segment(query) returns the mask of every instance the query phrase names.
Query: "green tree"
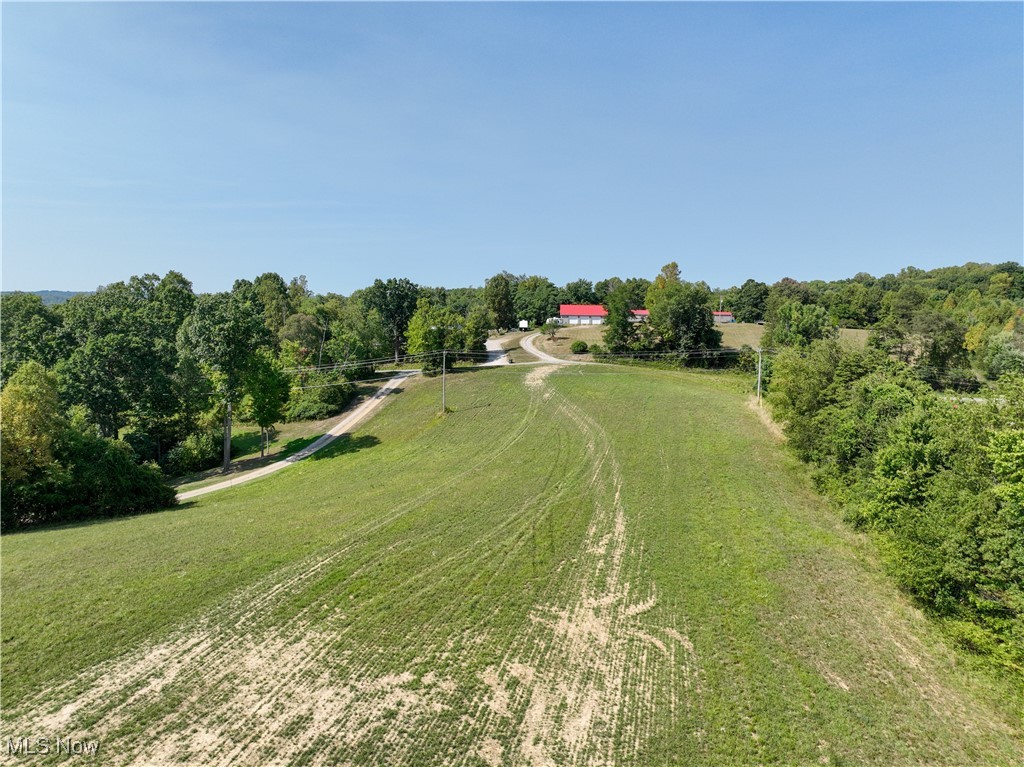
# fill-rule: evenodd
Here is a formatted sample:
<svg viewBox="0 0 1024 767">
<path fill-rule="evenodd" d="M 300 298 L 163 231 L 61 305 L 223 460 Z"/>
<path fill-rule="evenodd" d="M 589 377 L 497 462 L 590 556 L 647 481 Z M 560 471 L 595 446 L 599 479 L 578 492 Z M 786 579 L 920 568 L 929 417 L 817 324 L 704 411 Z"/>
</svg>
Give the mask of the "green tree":
<svg viewBox="0 0 1024 767">
<path fill-rule="evenodd" d="M 22 364 L 7 382 L 0 394 L 0 435 L 3 481 L 16 483 L 47 468 L 54 462 L 53 443 L 64 426 L 64 420 L 61 414 L 56 375 L 45 369 L 39 362 L 29 361 Z"/>
<path fill-rule="evenodd" d="M 157 386 L 169 386 L 169 379 L 164 378 L 153 349 L 153 341 L 142 336 L 123 333 L 111 333 L 90 338 L 57 366 L 63 382 L 62 391 L 65 400 L 70 403 L 81 404 L 87 408 L 90 420 L 97 426 L 102 437 L 117 438 L 121 430 L 129 421 L 133 407 L 137 414 L 148 413 L 148 394 Z"/>
<path fill-rule="evenodd" d="M 775 320 L 777 311 L 783 304 L 793 302 L 804 304 L 812 302 L 810 290 L 807 285 L 792 278 L 787 277 L 780 280 L 771 286 L 766 300 L 763 318 L 766 324 L 770 324 Z"/>
<path fill-rule="evenodd" d="M 917 350 L 916 358 L 919 364 L 937 368 L 966 363 L 965 329 L 951 317 L 938 311 L 925 310 L 913 313 L 909 325 L 910 333 Z"/>
<path fill-rule="evenodd" d="M 263 349 L 257 351 L 246 371 L 244 382 L 244 389 L 251 399 L 251 412 L 253 419 L 261 428 L 261 457 L 264 456 L 269 437 L 269 431 L 272 426 L 283 419 L 284 408 L 288 401 L 291 379 L 282 370 L 281 364 L 270 351 Z"/>
<path fill-rule="evenodd" d="M 372 286 L 363 291 L 362 300 L 367 307 L 377 311 L 391 346 L 396 361 L 405 348 L 406 332 L 410 321 L 417 308 L 419 288 L 409 280 L 392 278 L 385 282 L 379 279 L 375 280 Z"/>
<path fill-rule="evenodd" d="M 710 291 L 705 285 L 672 281 L 671 275 L 666 277 L 664 273 L 658 277 L 648 291 L 649 327 L 658 338 L 658 348 L 667 351 L 705 349 L 714 349 L 720 346 L 721 333 L 714 327 L 713 316 L 708 305 L 711 295 Z M 666 278 L 659 283 L 662 277 Z"/>
<path fill-rule="evenodd" d="M 45 306 L 38 295 L 17 292 L 0 296 L 0 315 L 3 325 L 3 331 L 0 335 L 0 385 L 7 381 L 10 376 L 27 361 L 37 361 L 47 368 L 55 364 L 60 352 L 59 338 L 61 322 L 58 313 Z"/>
<path fill-rule="evenodd" d="M 582 278 L 568 283 L 562 288 L 561 295 L 561 302 L 573 304 L 595 304 L 597 300 L 593 284 L 588 280 Z"/>
<path fill-rule="evenodd" d="M 193 312 L 186 320 L 179 335 L 179 347 L 182 355 L 193 357 L 208 369 L 218 397 L 224 404 L 224 471 L 228 469 L 230 462 L 230 442 L 232 423 L 232 404 L 237 402 L 242 392 L 244 379 L 254 363 L 256 350 L 269 346 L 269 335 L 261 312 L 239 294 L 217 293 L 200 296 Z"/>
<path fill-rule="evenodd" d="M 548 318 L 558 316 L 559 305 L 558 290 L 547 278 L 540 276 L 530 276 L 518 282 L 515 289 L 514 303 L 517 317 L 521 319 L 526 319 L 533 325 L 539 326 L 544 324 Z"/>
<path fill-rule="evenodd" d="M 618 277 L 611 277 L 594 283 L 594 297 L 596 302 L 604 305 L 609 295 L 624 284 L 623 280 Z"/>
<path fill-rule="evenodd" d="M 424 354 L 446 350 L 453 351 L 446 358 L 447 369 L 451 370 L 455 361 L 455 351 L 462 349 L 465 343 L 464 320 L 460 315 L 445 308 L 433 305 L 428 299 L 420 298 L 417 304 L 417 308 L 409 323 L 407 334 L 409 354 Z M 424 358 L 423 369 L 428 372 L 436 371 L 441 367 L 443 355 L 435 354 Z"/>
<path fill-rule="evenodd" d="M 331 359 L 336 362 L 347 363 L 363 360 L 381 359 L 391 351 L 391 341 L 380 315 L 376 309 L 368 308 L 360 295 L 353 295 L 347 301 L 331 324 L 326 350 Z"/>
<path fill-rule="evenodd" d="M 767 323 L 761 345 L 768 347 L 806 347 L 814 340 L 835 338 L 839 334 L 824 308 L 814 304 L 802 304 L 795 301 L 791 301 L 779 306 L 773 319 Z"/>
<path fill-rule="evenodd" d="M 751 323 L 763 320 L 770 288 L 766 284 L 748 278 L 739 289 L 732 307 L 736 322 Z"/>
<path fill-rule="evenodd" d="M 495 326 L 494 314 L 483 304 L 477 304 L 470 309 L 464 324 L 464 351 L 477 353 L 486 351 L 486 343 L 489 330 Z"/>
<path fill-rule="evenodd" d="M 629 287 L 623 284 L 608 294 L 604 305 L 608 313 L 603 333 L 604 343 L 608 350 L 614 354 L 637 349 L 637 324 L 633 320 L 632 310 L 634 297 Z"/>
<path fill-rule="evenodd" d="M 505 330 L 516 327 L 516 312 L 513 297 L 512 285 L 506 274 L 500 273 L 487 280 L 485 287 L 485 299 L 487 307 L 493 315 L 496 327 Z"/>
<path fill-rule="evenodd" d="M 255 279 L 253 283 L 255 294 L 262 309 L 266 326 L 276 339 L 285 324 L 292 309 L 287 285 L 281 276 L 274 272 L 266 272 Z"/>
</svg>

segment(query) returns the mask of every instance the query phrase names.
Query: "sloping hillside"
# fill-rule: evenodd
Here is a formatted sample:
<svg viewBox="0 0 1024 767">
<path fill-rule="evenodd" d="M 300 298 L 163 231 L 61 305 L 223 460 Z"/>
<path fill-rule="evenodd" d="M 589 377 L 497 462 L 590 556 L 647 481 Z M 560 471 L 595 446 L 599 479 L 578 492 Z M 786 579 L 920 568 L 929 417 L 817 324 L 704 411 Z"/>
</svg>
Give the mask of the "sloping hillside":
<svg viewBox="0 0 1024 767">
<path fill-rule="evenodd" d="M 869 544 L 843 527 L 748 406 L 738 378 L 596 366 L 514 366 L 448 376 L 450 415 L 440 418 L 440 380 L 414 381 L 357 434 L 285 473 L 212 496 L 175 511 L 78 527 L 13 535 L 2 539 L 4 704 L 7 733 L 52 733 L 99 741 L 108 764 L 589 764 L 1009 764 L 1024 748 L 1019 713 L 1000 681 L 976 677 L 885 579 Z"/>
</svg>

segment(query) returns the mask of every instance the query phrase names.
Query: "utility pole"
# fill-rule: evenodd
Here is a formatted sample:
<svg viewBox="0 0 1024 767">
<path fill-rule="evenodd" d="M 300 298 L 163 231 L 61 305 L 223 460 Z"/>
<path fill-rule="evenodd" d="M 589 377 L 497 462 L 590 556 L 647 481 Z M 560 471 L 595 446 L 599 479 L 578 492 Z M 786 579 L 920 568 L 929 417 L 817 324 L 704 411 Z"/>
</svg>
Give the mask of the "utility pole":
<svg viewBox="0 0 1024 767">
<path fill-rule="evenodd" d="M 223 443 L 223 460 L 222 471 L 226 473 L 229 469 L 230 463 L 231 437 L 232 417 L 232 410 L 230 398 L 226 402 L 226 408 L 224 424 Z"/>
<path fill-rule="evenodd" d="M 762 396 L 762 350 L 759 346 L 758 351 L 757 378 L 757 396 L 758 406 L 761 406 Z"/>
<path fill-rule="evenodd" d="M 442 365 L 442 414 L 446 414 L 446 361 L 447 349 L 443 350 Z"/>
</svg>

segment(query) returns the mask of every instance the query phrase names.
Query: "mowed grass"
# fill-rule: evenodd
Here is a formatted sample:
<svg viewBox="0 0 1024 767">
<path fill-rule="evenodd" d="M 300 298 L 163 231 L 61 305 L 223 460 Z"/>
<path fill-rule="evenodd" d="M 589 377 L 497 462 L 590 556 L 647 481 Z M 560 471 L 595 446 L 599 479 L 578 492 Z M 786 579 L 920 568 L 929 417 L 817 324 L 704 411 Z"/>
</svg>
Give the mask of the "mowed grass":
<svg viewBox="0 0 1024 767">
<path fill-rule="evenodd" d="M 259 425 L 236 422 L 233 427 L 232 440 L 232 457 L 227 473 L 219 466 L 184 476 L 172 478 L 169 483 L 180 492 L 196 489 L 222 481 L 227 476 L 255 469 L 284 459 L 308 446 L 328 431 L 364 399 L 373 395 L 382 385 L 381 381 L 357 382 L 357 398 L 341 413 L 326 419 L 283 423 L 275 426 L 265 456 L 260 455 L 261 433 Z"/>
<path fill-rule="evenodd" d="M 1022 753 L 1021 709 L 1013 687 L 975 671 L 885 579 L 870 543 L 848 531 L 810 487 L 804 469 L 780 448 L 746 404 L 746 382 L 729 376 L 588 365 L 555 370 L 543 382 L 536 366 L 511 366 L 448 376 L 450 415 L 440 418 L 440 380 L 416 380 L 349 439 L 282 473 L 161 514 L 3 537 L 3 701 L 8 728 L 64 714 L 68 731 L 103 737 L 110 764 L 160 760 L 159 744 L 175 744 L 174 760 L 197 764 L 266 763 L 442 764 L 558 763 L 683 764 L 1012 764 Z"/>
<path fill-rule="evenodd" d="M 591 355 L 576 355 L 571 352 L 571 344 L 577 340 L 583 340 L 589 344 L 604 344 L 603 336 L 605 328 L 602 324 L 589 326 L 568 326 L 559 329 L 554 339 L 543 336 L 536 341 L 538 348 L 556 357 L 568 359 L 592 360 Z M 755 349 L 759 347 L 764 333 L 764 326 L 753 323 L 725 323 L 714 326 L 723 333 L 721 343 L 724 347 L 737 348 L 748 345 Z M 869 330 L 840 328 L 839 333 L 840 340 L 856 349 L 862 349 L 866 346 Z"/>
<path fill-rule="evenodd" d="M 722 346 L 738 348 L 748 345 L 755 349 L 760 346 L 765 326 L 754 323 L 724 323 L 716 326 L 722 333 Z M 858 350 L 865 348 L 869 334 L 869 330 L 861 329 L 839 328 L 839 340 Z"/>
</svg>

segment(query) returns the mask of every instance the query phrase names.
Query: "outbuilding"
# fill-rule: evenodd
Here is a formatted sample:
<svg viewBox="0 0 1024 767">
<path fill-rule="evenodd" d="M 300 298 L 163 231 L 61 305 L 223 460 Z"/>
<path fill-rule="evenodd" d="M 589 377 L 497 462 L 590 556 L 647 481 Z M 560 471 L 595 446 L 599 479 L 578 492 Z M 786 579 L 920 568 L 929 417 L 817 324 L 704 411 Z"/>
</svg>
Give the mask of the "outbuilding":
<svg viewBox="0 0 1024 767">
<path fill-rule="evenodd" d="M 712 311 L 713 317 L 715 323 L 718 324 L 734 323 L 735 319 L 731 311 Z"/>
<path fill-rule="evenodd" d="M 597 325 L 604 324 L 608 311 L 601 305 L 588 305 L 560 304 L 559 322 L 564 325 Z M 647 309 L 633 309 L 633 321 L 642 321 L 647 319 L 648 313 Z"/>
</svg>

